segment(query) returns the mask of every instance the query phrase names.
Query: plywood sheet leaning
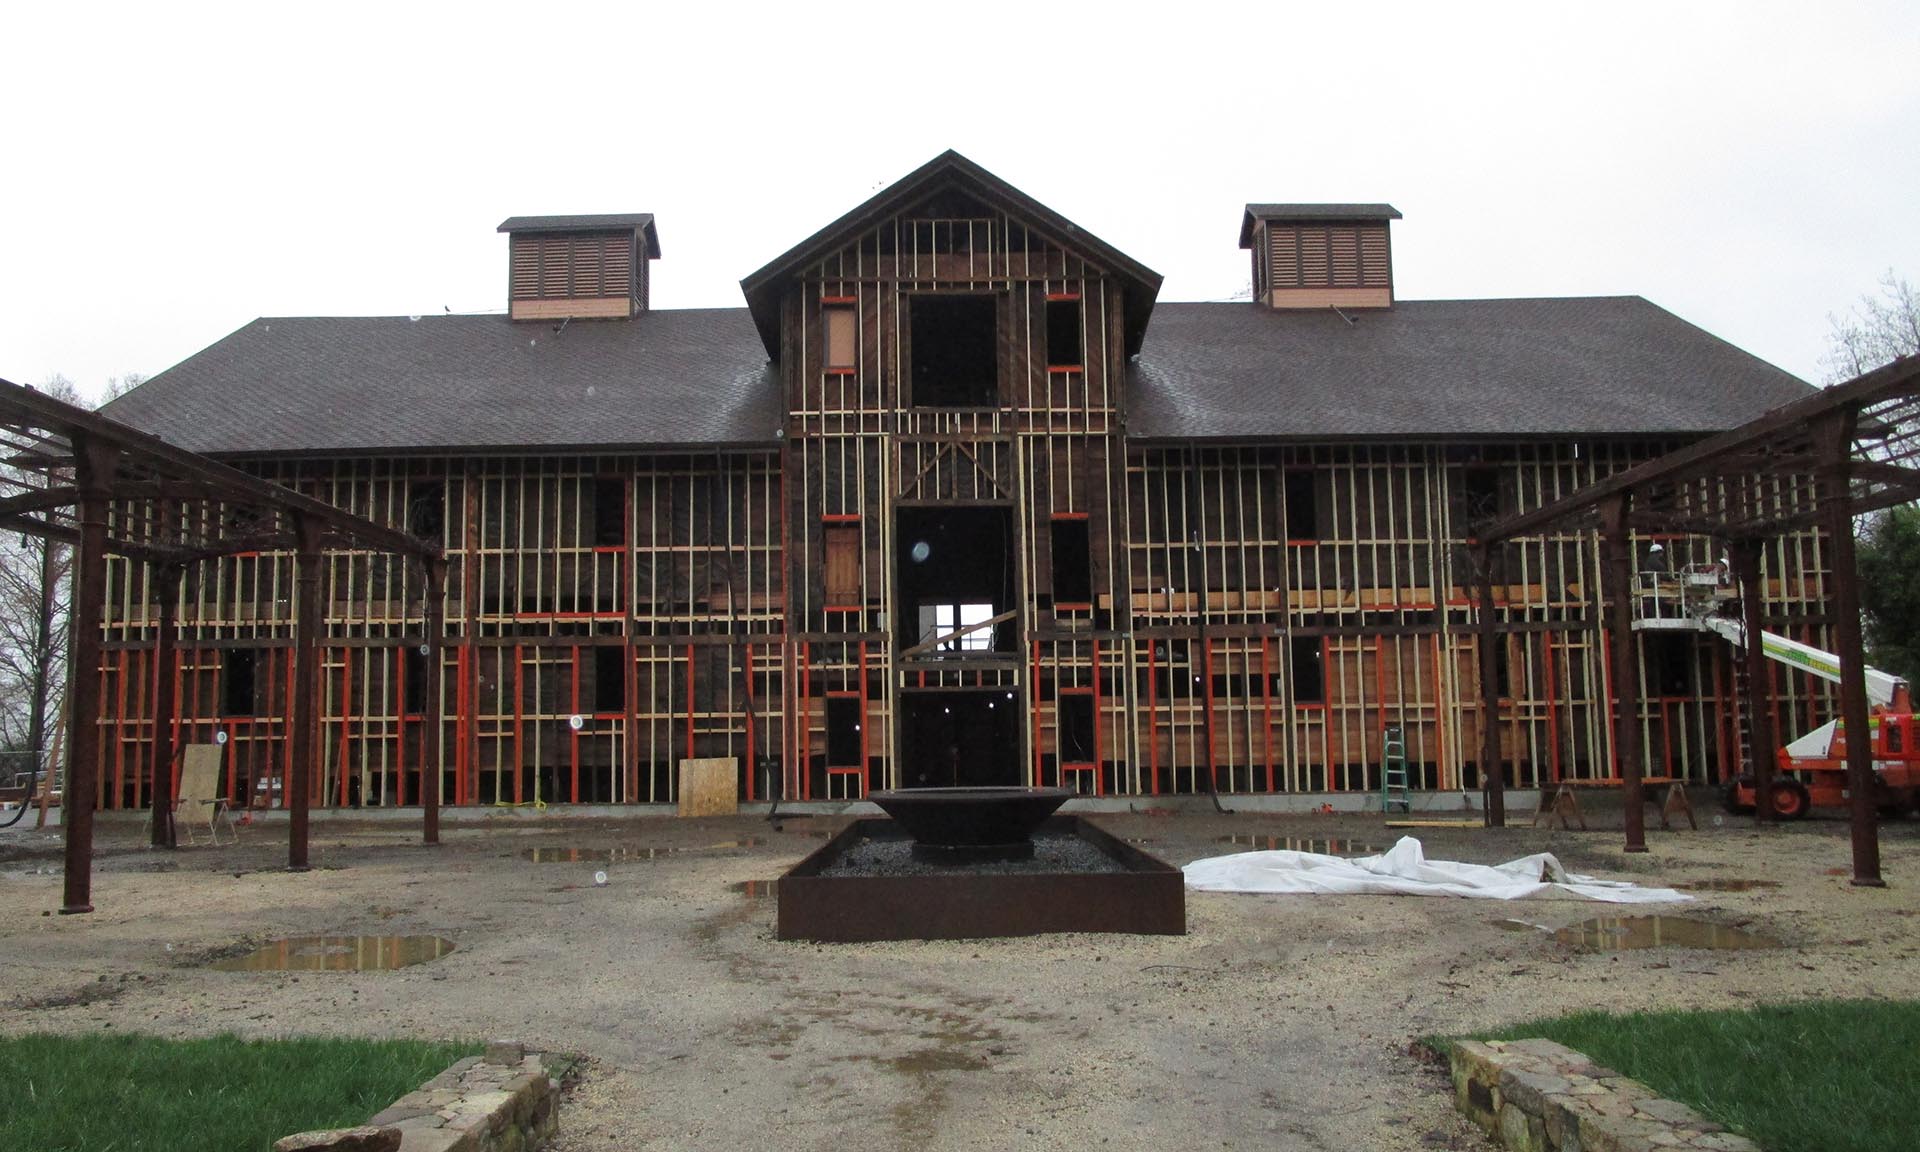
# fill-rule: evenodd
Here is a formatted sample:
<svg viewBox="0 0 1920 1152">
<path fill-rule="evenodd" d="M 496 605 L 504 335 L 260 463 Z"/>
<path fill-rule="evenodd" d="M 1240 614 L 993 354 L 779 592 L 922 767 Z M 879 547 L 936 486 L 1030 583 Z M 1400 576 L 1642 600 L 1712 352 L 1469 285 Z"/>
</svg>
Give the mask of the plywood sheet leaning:
<svg viewBox="0 0 1920 1152">
<path fill-rule="evenodd" d="M 678 817 L 734 815 L 738 809 L 737 789 L 738 763 L 736 757 L 688 758 L 679 762 Z"/>
</svg>

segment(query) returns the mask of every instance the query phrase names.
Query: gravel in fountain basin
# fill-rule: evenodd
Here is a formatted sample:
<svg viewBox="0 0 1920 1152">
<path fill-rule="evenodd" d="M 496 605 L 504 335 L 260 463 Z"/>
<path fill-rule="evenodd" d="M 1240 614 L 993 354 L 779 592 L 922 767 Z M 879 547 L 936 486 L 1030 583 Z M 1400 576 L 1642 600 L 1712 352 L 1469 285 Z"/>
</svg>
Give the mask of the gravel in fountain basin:
<svg viewBox="0 0 1920 1152">
<path fill-rule="evenodd" d="M 818 874 L 823 877 L 866 876 L 1016 875 L 1071 873 L 1125 873 L 1127 868 L 1086 840 L 1071 834 L 1040 832 L 1033 835 L 1034 855 L 1028 859 L 948 865 L 924 862 L 913 858 L 911 839 L 862 837 L 832 859 Z"/>
</svg>

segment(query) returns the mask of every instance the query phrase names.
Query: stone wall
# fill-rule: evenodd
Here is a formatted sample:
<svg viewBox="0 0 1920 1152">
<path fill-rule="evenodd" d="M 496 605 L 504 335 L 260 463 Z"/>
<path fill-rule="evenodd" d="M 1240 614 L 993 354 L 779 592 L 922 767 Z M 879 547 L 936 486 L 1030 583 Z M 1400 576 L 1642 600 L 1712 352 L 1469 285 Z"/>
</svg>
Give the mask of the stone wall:
<svg viewBox="0 0 1920 1152">
<path fill-rule="evenodd" d="M 463 1059 L 370 1119 L 365 1127 L 293 1135 L 275 1143 L 277 1152 L 536 1152 L 556 1131 L 559 1088 L 542 1055 L 525 1053 L 517 1044 L 491 1044 L 484 1055 Z"/>
<path fill-rule="evenodd" d="M 1683 1104 L 1664 1099 L 1639 1082 L 1593 1062 L 1580 1053 L 1545 1039 L 1506 1041 L 1463 1041 L 1454 1046 L 1450 1060 L 1457 1108 L 1515 1152 L 1663 1152 L 1667 1149 L 1696 1149 L 1708 1152 L 1760 1152 L 1750 1140 L 1728 1132 Z"/>
</svg>

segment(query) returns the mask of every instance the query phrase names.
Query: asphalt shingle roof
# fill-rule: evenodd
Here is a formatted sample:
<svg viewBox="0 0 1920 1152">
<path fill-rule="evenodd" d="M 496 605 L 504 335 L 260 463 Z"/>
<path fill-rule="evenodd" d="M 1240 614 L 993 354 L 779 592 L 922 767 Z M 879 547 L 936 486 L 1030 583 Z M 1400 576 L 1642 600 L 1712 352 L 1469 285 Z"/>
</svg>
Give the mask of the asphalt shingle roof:
<svg viewBox="0 0 1920 1152">
<path fill-rule="evenodd" d="M 211 453 L 350 452 L 367 450 L 683 446 L 775 443 L 781 417 L 778 380 L 745 309 L 656 310 L 627 321 L 575 321 L 556 334 L 552 323 L 515 323 L 500 315 L 355 318 L 261 318 L 107 405 L 104 414 L 190 449 Z"/>
<path fill-rule="evenodd" d="M 1129 435 L 1148 438 L 1303 438 L 1656 434 L 1718 431 L 1736 426 L 1772 408 L 1808 395 L 1812 386 L 1638 297 L 1401 301 L 1390 310 L 1346 313 L 1274 311 L 1246 303 L 1161 303 L 1129 378 Z"/>
<path fill-rule="evenodd" d="M 1245 303 L 1160 303 L 1129 379 L 1128 435 L 1145 439 L 1303 439 L 1692 434 L 1727 429 L 1811 392 L 1809 385 L 1638 297 L 1398 302 L 1389 312 L 1280 312 Z M 779 380 L 746 309 L 656 310 L 627 321 L 516 324 L 501 316 L 260 319 L 108 405 L 106 414 L 190 449 L 223 454 L 594 448 L 686 448 L 704 445 L 774 445 L 782 417 Z"/>
</svg>

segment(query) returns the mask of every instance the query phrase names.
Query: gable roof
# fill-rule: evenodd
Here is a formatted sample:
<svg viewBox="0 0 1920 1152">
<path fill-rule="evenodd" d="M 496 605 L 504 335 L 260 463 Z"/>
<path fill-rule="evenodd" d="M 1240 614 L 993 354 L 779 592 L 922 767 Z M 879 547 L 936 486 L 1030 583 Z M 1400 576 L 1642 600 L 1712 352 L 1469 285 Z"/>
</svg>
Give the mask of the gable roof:
<svg viewBox="0 0 1920 1152">
<path fill-rule="evenodd" d="M 104 414 L 190 450 L 221 454 L 569 448 L 687 448 L 775 444 L 782 417 L 777 373 L 762 353 L 744 309 L 653 310 L 627 320 L 520 325 L 501 315 L 350 318 L 261 318 L 106 405 Z"/>
<path fill-rule="evenodd" d="M 1813 386 L 1638 297 L 1399 301 L 1392 309 L 1351 314 L 1351 322 L 1332 310 L 1280 311 L 1245 303 L 1162 303 L 1140 357 L 1130 366 L 1128 434 L 1135 438 L 1240 440 L 1698 434 L 1732 428 L 1774 407 L 1808 396 Z"/>
<path fill-rule="evenodd" d="M 1334 222 L 1390 221 L 1401 219 L 1403 215 L 1389 203 L 1251 203 L 1246 205 L 1240 231 L 1239 248 L 1250 249 L 1252 232 L 1256 220 L 1313 220 Z"/>
<path fill-rule="evenodd" d="M 1124 284 L 1126 349 L 1129 356 L 1138 351 L 1162 281 L 1161 276 L 953 150 L 948 150 L 859 205 L 740 282 L 769 357 L 779 359 L 779 294 L 786 281 L 806 265 L 846 243 L 852 235 L 905 208 L 935 190 L 957 188 L 1032 225 L 1064 245 L 1080 250 L 1118 276 Z"/>
<path fill-rule="evenodd" d="M 521 216 L 510 217 L 497 227 L 496 232 L 561 232 L 634 231 L 642 233 L 648 258 L 659 259 L 661 252 L 654 217 L 651 213 Z"/>
</svg>

